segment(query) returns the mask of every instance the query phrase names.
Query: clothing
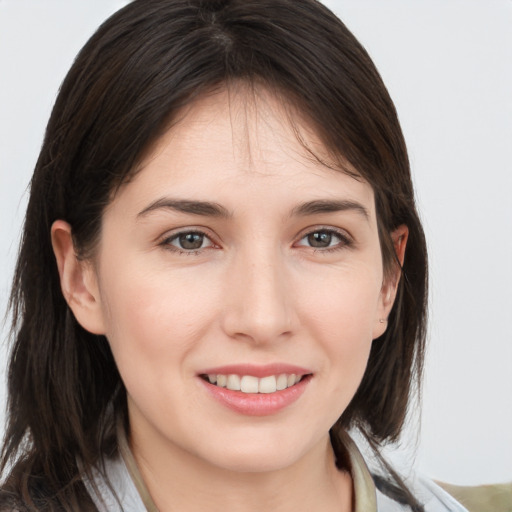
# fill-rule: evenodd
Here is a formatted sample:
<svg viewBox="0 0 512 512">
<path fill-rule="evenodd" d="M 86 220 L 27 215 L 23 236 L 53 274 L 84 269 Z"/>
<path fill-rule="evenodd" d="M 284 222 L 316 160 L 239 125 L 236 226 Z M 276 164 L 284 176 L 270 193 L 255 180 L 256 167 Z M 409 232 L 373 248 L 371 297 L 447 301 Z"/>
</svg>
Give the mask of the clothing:
<svg viewBox="0 0 512 512">
<path fill-rule="evenodd" d="M 512 481 L 508 483 L 494 484 L 486 484 L 474 486 L 462 486 L 439 482 L 439 485 L 462 504 L 471 512 L 512 512 Z"/>
<path fill-rule="evenodd" d="M 98 471 L 94 471 L 94 482 L 99 492 L 99 497 L 90 481 L 84 483 L 100 512 L 158 512 L 137 469 L 135 461 L 124 436 L 120 436 L 120 453 L 119 457 L 107 461 L 105 471 L 112 488 L 110 488 L 103 474 Z M 362 455 L 354 442 L 347 436 L 344 444 L 349 460 L 354 487 L 355 501 L 355 512 L 406 512 L 409 508 L 401 505 L 376 489 L 373 479 Z M 419 477 L 411 485 L 411 491 L 425 507 L 425 512 L 469 512 L 465 508 L 434 482 Z"/>
</svg>

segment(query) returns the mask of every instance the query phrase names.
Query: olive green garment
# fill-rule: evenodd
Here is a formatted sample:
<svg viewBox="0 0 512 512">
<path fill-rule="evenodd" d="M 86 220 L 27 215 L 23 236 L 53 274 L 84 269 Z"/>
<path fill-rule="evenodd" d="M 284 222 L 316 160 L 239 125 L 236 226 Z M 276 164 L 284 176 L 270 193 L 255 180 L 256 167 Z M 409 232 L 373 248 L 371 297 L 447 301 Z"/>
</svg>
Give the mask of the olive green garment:
<svg viewBox="0 0 512 512">
<path fill-rule="evenodd" d="M 439 485 L 455 498 L 471 512 L 512 512 L 512 482 L 508 483 L 476 486 L 459 486 L 438 482 Z"/>
</svg>

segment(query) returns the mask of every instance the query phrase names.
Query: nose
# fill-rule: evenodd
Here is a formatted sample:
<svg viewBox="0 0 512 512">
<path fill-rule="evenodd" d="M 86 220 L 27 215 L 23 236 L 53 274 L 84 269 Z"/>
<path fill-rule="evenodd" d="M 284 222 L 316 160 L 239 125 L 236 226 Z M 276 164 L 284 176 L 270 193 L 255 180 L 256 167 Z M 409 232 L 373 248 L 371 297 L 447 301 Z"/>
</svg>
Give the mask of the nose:
<svg viewBox="0 0 512 512">
<path fill-rule="evenodd" d="M 223 317 L 223 329 L 230 337 L 248 341 L 258 344 L 266 344 L 281 340 L 291 335 L 295 324 L 292 304 L 293 300 L 291 288 L 284 263 L 276 251 L 270 251 L 264 254 L 259 250 L 257 254 L 251 254 L 239 257 L 231 268 L 229 277 L 226 281 L 226 305 Z"/>
</svg>

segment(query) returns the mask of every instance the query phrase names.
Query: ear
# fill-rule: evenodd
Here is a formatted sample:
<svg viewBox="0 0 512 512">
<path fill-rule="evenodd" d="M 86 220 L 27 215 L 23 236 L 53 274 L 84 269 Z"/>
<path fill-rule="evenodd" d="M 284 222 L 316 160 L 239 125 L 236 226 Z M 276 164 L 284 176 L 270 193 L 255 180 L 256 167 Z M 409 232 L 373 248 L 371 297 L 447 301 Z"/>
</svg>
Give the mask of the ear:
<svg viewBox="0 0 512 512">
<path fill-rule="evenodd" d="M 395 300 L 397 291 L 401 276 L 401 271 L 405 256 L 405 252 L 409 231 L 406 225 L 401 225 L 391 233 L 394 250 L 396 257 L 396 261 L 392 268 L 385 277 L 382 285 L 374 328 L 373 339 L 375 339 L 382 335 L 387 330 L 387 320 Z"/>
<path fill-rule="evenodd" d="M 91 263 L 79 259 L 76 254 L 73 243 L 71 226 L 64 221 L 58 220 L 53 223 L 51 230 L 51 237 L 53 249 L 56 258 L 62 291 L 65 299 L 77 320 L 83 328 L 94 334 L 105 334 L 104 322 L 96 273 Z"/>
</svg>

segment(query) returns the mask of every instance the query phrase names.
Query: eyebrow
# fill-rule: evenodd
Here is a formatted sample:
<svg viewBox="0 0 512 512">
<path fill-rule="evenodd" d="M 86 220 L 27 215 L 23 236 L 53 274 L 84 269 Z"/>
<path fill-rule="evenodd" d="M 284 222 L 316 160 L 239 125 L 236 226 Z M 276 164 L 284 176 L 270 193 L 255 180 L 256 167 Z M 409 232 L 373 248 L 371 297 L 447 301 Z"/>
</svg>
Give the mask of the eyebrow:
<svg viewBox="0 0 512 512">
<path fill-rule="evenodd" d="M 305 216 L 326 213 L 330 213 L 344 211 L 354 211 L 362 215 L 366 220 L 370 220 L 370 215 L 367 209 L 361 204 L 357 202 L 349 200 L 314 200 L 300 205 L 293 209 L 292 215 L 299 216 Z"/>
<path fill-rule="evenodd" d="M 227 218 L 233 216 L 226 208 L 219 204 L 214 202 L 182 199 L 160 198 L 152 203 L 137 214 L 137 218 L 141 218 L 154 211 L 162 209 L 166 210 L 170 210 L 182 213 L 208 217 Z M 296 207 L 292 211 L 292 216 L 303 216 L 344 211 L 354 211 L 362 215 L 367 220 L 371 219 L 368 210 L 361 204 L 357 202 L 349 200 L 314 200 L 302 204 Z"/>
<path fill-rule="evenodd" d="M 152 212 L 160 209 L 177 211 L 177 212 L 210 217 L 228 218 L 232 215 L 225 207 L 213 202 L 180 199 L 164 198 L 160 198 L 138 213 L 137 217 L 139 218 L 143 217 Z"/>
</svg>

